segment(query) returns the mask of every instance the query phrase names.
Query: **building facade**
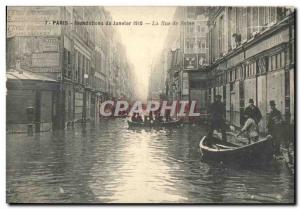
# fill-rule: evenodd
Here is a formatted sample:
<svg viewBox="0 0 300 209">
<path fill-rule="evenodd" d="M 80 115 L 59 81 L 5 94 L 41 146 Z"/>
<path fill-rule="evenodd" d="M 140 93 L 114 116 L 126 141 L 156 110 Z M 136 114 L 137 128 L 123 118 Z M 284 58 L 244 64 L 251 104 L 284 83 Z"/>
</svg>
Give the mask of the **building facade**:
<svg viewBox="0 0 300 209">
<path fill-rule="evenodd" d="M 179 27 L 171 28 L 166 43 L 166 48 L 170 54 L 167 59 L 168 67 L 166 82 L 166 94 L 169 95 L 169 99 L 196 100 L 199 111 L 205 116 L 209 106 L 214 100 L 216 94 L 220 94 L 226 106 L 226 120 L 231 124 L 240 127 L 244 122 L 243 112 L 248 103 L 249 99 L 253 99 L 262 112 L 263 118 L 259 125 L 262 132 L 266 132 L 266 121 L 270 110 L 269 101 L 274 100 L 277 107 L 283 115 L 286 123 L 293 125 L 294 121 L 295 97 L 294 93 L 295 43 L 295 13 L 293 8 L 274 7 L 179 7 L 175 13 L 174 20 L 185 23 Z M 193 21 L 197 23 L 192 25 Z"/>
<path fill-rule="evenodd" d="M 207 81 L 209 60 L 208 25 L 207 26 L 208 18 L 208 8 L 204 7 L 178 7 L 176 11 L 175 10 L 174 21 L 178 22 L 180 26 L 170 28 L 166 43 L 165 49 L 168 51 L 167 62 L 166 94 L 170 100 L 184 100 L 189 101 L 194 100 L 197 102 L 196 109 L 201 112 L 205 117 L 207 104 L 205 97 L 206 91 L 205 86 Z"/>
<path fill-rule="evenodd" d="M 55 96 L 51 99 L 56 101 L 57 115 L 53 116 L 54 118 L 53 129 L 57 128 L 61 128 L 78 123 L 85 122 L 90 120 L 95 121 L 99 119 L 99 110 L 100 104 L 103 100 L 111 98 L 118 98 L 122 96 L 129 97 L 133 97 L 133 78 L 132 69 L 127 60 L 126 54 L 122 48 L 117 32 L 112 26 L 106 27 L 104 24 L 112 19 L 109 13 L 102 7 L 7 7 L 7 72 L 16 70 L 17 63 L 20 63 L 20 70 L 37 74 L 55 80 L 59 86 Z M 10 97 L 9 93 L 6 97 Z"/>
<path fill-rule="evenodd" d="M 261 111 L 263 116 L 262 120 L 259 125 L 262 132 L 266 131 L 266 124 L 268 112 L 270 112 L 269 101 L 274 100 L 277 107 L 283 115 L 286 122 L 290 124 L 294 124 L 294 72 L 295 60 L 294 62 L 295 46 L 294 38 L 295 31 L 294 24 L 295 18 L 293 9 L 274 7 L 220 7 L 215 9 L 211 13 L 209 21 L 210 53 L 210 67 L 211 79 L 208 85 L 207 94 L 212 102 L 216 94 L 221 94 L 226 105 L 226 119 L 232 124 L 236 126 L 241 126 L 244 122 L 243 112 L 248 103 L 249 99 L 253 99 Z"/>
</svg>

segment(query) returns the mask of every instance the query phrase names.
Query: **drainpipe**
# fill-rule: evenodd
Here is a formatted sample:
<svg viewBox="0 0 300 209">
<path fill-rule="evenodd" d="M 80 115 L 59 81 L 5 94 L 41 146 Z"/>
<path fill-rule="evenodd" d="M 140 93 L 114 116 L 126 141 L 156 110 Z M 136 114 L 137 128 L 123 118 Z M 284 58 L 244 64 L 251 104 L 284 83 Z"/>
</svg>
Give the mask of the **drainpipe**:
<svg viewBox="0 0 300 209">
<path fill-rule="evenodd" d="M 60 54 L 61 72 L 60 86 L 59 97 L 59 109 L 58 113 L 59 129 L 64 129 L 65 127 L 65 112 L 64 108 L 65 104 L 64 91 L 64 54 L 64 30 L 65 29 L 61 28 L 61 32 L 60 49 Z"/>
</svg>

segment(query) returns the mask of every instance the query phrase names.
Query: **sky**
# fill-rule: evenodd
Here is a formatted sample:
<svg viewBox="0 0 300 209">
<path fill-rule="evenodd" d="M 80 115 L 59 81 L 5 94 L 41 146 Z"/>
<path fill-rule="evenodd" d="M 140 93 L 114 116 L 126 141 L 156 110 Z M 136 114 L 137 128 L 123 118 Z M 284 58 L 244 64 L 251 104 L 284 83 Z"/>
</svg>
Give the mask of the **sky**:
<svg viewBox="0 0 300 209">
<path fill-rule="evenodd" d="M 155 58 L 159 56 L 163 48 L 164 42 L 168 32 L 169 26 L 162 26 L 160 23 L 163 21 L 172 21 L 176 8 L 177 7 L 152 7 L 105 7 L 105 9 L 111 13 L 112 19 L 114 21 L 120 22 L 125 21 L 143 21 L 143 23 L 152 23 L 149 25 L 144 24 L 141 26 L 116 26 L 115 28 L 118 30 L 121 37 L 121 43 L 125 46 L 128 59 L 129 59 L 129 63 L 132 63 L 134 72 L 137 78 L 137 82 L 136 93 L 139 99 L 145 100 L 147 98 L 149 77 L 151 70 L 151 65 Z M 153 26 L 152 21 L 159 23 L 158 26 Z"/>
</svg>

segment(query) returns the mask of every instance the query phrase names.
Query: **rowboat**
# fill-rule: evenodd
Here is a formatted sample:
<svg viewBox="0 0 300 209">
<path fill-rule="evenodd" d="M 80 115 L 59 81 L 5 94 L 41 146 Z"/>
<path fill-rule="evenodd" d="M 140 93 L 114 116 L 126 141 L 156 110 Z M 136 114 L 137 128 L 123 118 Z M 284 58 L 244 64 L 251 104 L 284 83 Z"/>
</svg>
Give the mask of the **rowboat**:
<svg viewBox="0 0 300 209">
<path fill-rule="evenodd" d="M 181 123 L 182 123 L 180 119 L 176 119 L 178 120 L 166 121 L 158 122 L 152 121 L 144 123 L 146 122 L 137 122 L 129 120 L 127 120 L 129 127 L 175 127 L 181 125 Z"/>
<path fill-rule="evenodd" d="M 230 164 L 251 165 L 258 165 L 267 164 L 272 161 L 273 155 L 273 147 L 272 138 L 269 134 L 268 136 L 258 141 L 251 144 L 243 145 L 239 145 L 228 142 L 223 141 L 215 137 L 209 138 L 206 136 L 203 137 L 200 142 L 199 145 L 203 161 L 212 161 L 226 163 Z"/>
</svg>

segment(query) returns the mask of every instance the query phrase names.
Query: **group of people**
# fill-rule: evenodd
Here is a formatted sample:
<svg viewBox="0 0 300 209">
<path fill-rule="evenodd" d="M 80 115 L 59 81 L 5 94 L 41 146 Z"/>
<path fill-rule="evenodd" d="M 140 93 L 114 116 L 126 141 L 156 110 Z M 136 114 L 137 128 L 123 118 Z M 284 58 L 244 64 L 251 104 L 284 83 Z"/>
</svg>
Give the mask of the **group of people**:
<svg viewBox="0 0 300 209">
<path fill-rule="evenodd" d="M 142 116 L 138 113 L 133 113 L 133 115 L 131 117 L 131 121 L 136 122 L 143 122 L 143 120 Z"/>
<path fill-rule="evenodd" d="M 262 118 L 262 114 L 258 107 L 254 105 L 254 100 L 249 98 L 249 104 L 246 108 L 244 112 L 245 123 L 239 133 L 236 135 L 237 137 L 244 133 L 247 133 L 248 143 L 254 142 L 258 141 L 259 137 L 259 127 L 258 125 Z M 209 109 L 210 119 L 210 128 L 208 133 L 208 137 L 212 136 L 214 130 L 220 130 L 222 134 L 222 140 L 227 141 L 226 134 L 226 114 L 225 105 L 221 101 L 222 95 L 216 95 L 215 100 L 211 105 Z M 271 110 L 268 117 L 267 124 L 268 134 L 272 135 L 273 139 L 274 151 L 275 155 L 280 154 L 280 141 L 282 137 L 282 129 L 283 119 L 280 111 L 276 107 L 275 101 L 271 100 L 269 103 Z"/>
<path fill-rule="evenodd" d="M 131 121 L 136 122 L 161 122 L 163 121 L 163 117 L 158 114 L 158 112 L 156 112 L 150 111 L 149 114 L 150 115 L 144 116 L 144 118 L 138 113 L 133 113 L 133 115 L 131 117 Z M 170 115 L 166 114 L 166 121 L 171 120 Z"/>
</svg>

